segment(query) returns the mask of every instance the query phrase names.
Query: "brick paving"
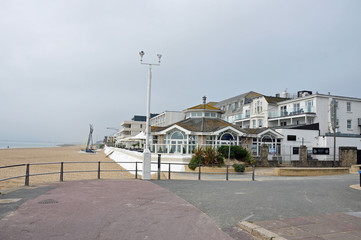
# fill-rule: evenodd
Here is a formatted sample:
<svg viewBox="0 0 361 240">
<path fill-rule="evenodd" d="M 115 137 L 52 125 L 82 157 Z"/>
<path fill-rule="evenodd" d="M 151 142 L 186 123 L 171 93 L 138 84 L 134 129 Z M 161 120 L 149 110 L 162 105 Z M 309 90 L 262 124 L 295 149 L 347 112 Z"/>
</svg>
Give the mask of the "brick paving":
<svg viewBox="0 0 361 240">
<path fill-rule="evenodd" d="M 232 238 L 220 229 L 211 218 L 184 200 L 167 190 L 149 181 L 131 180 L 91 180 L 85 181 L 66 182 L 53 184 L 48 191 L 26 201 L 14 211 L 0 219 L 0 239 L 75 239 L 79 240 L 84 239 L 189 239 L 253 239 L 251 238 Z M 8 199 L 12 195 L 10 194 L 0 194 L 1 199 Z M 240 235 L 235 231 L 229 231 L 233 234 Z"/>
</svg>

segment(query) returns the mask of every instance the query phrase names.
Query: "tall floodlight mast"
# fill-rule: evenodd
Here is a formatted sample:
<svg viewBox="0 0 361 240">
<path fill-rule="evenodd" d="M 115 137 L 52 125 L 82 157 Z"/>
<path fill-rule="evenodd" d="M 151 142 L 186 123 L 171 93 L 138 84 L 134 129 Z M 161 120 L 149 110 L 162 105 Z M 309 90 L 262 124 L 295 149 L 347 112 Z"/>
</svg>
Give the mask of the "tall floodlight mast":
<svg viewBox="0 0 361 240">
<path fill-rule="evenodd" d="M 150 140 L 150 135 L 151 131 L 150 126 L 150 112 L 151 90 L 152 70 L 152 66 L 160 66 L 161 59 L 162 55 L 161 54 L 157 54 L 158 59 L 158 63 L 147 63 L 143 62 L 143 57 L 145 54 L 142 50 L 139 54 L 141 59 L 140 60 L 141 64 L 148 65 L 149 67 L 148 75 L 147 100 L 146 122 L 146 142 L 143 154 L 142 179 L 145 180 L 150 180 L 151 166 L 151 161 Z"/>
</svg>

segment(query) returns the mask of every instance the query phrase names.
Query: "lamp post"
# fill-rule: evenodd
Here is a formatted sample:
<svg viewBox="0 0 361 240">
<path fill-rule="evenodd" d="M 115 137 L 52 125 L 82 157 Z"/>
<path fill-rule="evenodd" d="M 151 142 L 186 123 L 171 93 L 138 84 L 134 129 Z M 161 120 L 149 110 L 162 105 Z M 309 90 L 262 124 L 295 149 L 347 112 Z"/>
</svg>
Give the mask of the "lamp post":
<svg viewBox="0 0 361 240">
<path fill-rule="evenodd" d="M 141 64 L 150 66 L 149 67 L 148 76 L 147 99 L 146 120 L 146 141 L 144 150 L 143 154 L 143 158 L 142 179 L 145 180 L 150 180 L 151 172 L 151 161 L 150 140 L 150 132 L 151 134 L 150 125 L 150 112 L 151 90 L 152 68 L 153 64 L 155 66 L 160 66 L 160 61 L 162 56 L 161 54 L 157 54 L 158 60 L 159 58 L 158 63 L 147 63 L 143 62 L 143 57 L 145 54 L 142 50 L 139 54 L 141 59 L 140 60 Z"/>
</svg>

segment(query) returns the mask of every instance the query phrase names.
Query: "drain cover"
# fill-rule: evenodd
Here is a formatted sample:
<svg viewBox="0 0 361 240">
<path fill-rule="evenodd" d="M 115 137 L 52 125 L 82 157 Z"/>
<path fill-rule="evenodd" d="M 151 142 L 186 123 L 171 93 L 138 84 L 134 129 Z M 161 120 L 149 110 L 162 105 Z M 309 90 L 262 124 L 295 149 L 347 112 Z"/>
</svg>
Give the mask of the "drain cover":
<svg viewBox="0 0 361 240">
<path fill-rule="evenodd" d="M 52 199 L 45 199 L 47 200 L 43 200 L 37 203 L 41 204 L 53 204 L 58 203 L 56 200 Z"/>
</svg>

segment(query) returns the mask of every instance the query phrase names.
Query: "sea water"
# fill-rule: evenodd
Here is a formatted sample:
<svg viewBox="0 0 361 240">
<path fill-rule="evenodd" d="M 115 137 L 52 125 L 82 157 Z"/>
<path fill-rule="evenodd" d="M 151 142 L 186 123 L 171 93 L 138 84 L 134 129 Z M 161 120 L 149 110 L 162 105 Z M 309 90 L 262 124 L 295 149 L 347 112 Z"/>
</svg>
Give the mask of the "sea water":
<svg viewBox="0 0 361 240">
<path fill-rule="evenodd" d="M 42 142 L 24 141 L 5 140 L 0 140 L 0 149 L 15 148 L 32 148 L 51 147 L 55 147 L 61 145 L 61 143 L 49 142 Z"/>
</svg>

